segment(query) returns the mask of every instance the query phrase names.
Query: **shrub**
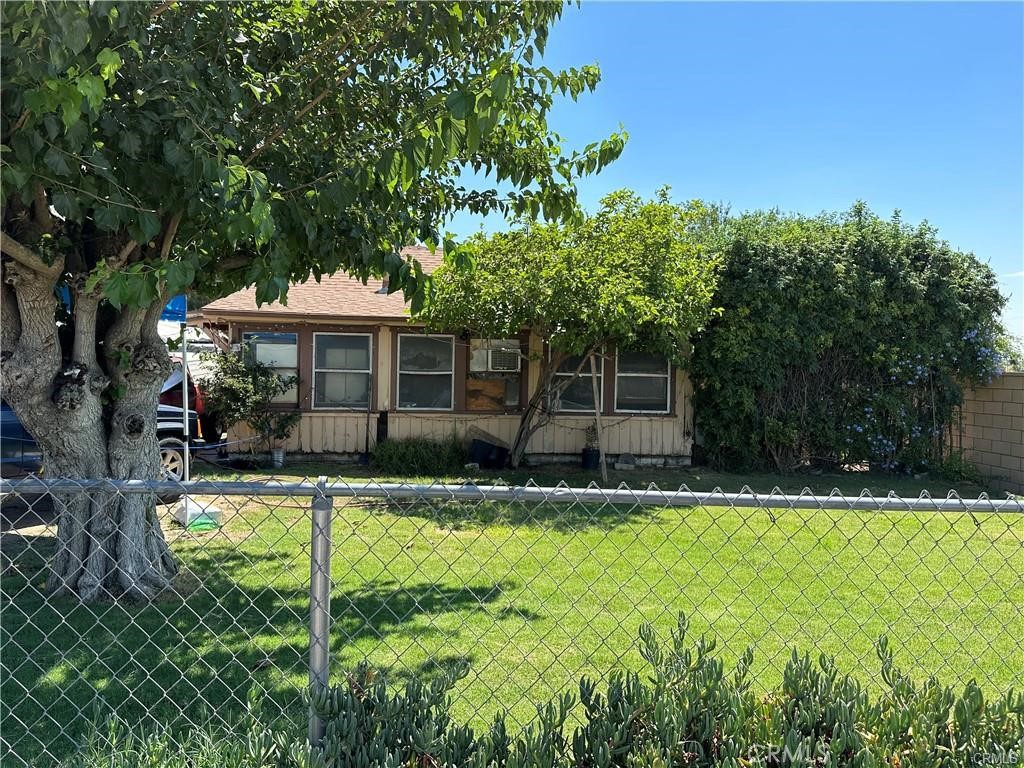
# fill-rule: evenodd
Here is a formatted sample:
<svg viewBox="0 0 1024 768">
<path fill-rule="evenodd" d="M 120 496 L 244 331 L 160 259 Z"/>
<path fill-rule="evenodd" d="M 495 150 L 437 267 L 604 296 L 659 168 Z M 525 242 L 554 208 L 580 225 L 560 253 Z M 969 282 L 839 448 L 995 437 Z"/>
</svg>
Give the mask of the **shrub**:
<svg viewBox="0 0 1024 768">
<path fill-rule="evenodd" d="M 259 361 L 244 347 L 238 353 L 204 353 L 201 358 L 212 370 L 212 375 L 202 381 L 206 405 L 222 429 L 241 423 L 248 425 L 266 449 L 287 439 L 302 417 L 298 410 L 281 410 L 272 407 L 273 399 L 291 389 L 299 379 L 295 376 L 283 377 L 271 367 Z M 255 452 L 256 444 L 250 444 L 251 450 Z"/>
<path fill-rule="evenodd" d="M 283 768 L 442 766 L 473 768 L 579 767 L 666 768 L 670 766 L 828 766 L 858 768 L 897 766 L 936 768 L 982 764 L 1014 765 L 1024 761 L 1024 696 L 1011 692 L 989 700 L 972 681 L 959 694 L 932 678 L 918 684 L 897 668 L 885 638 L 876 645 L 885 689 L 877 695 L 849 675 L 841 675 L 831 659 L 823 656 L 816 662 L 794 651 L 785 668 L 781 687 L 763 696 L 751 692 L 752 651 L 746 651 L 731 671 L 715 653 L 715 641 L 702 636 L 691 642 L 686 620 L 682 617 L 668 644 L 661 643 L 648 625 L 641 630 L 641 652 L 651 668 L 646 672 L 613 672 L 603 687 L 586 678 L 579 683 L 579 700 L 570 692 L 538 708 L 537 718 L 518 734 L 510 734 L 503 714 L 481 731 L 454 722 L 450 714 L 450 692 L 467 670 L 465 665 L 447 670 L 428 684 L 415 678 L 395 693 L 383 677 L 363 665 L 347 676 L 344 685 L 311 693 L 311 705 L 326 725 L 323 742 L 310 748 L 301 735 L 289 740 L 254 721 L 243 739 L 237 732 L 220 746 L 228 766 L 279 766 Z M 110 760 L 76 763 L 83 767 L 128 765 Z M 569 731 L 568 721 L 573 712 L 580 714 L 580 723 Z M 123 751 L 125 740 L 114 747 Z"/>
<path fill-rule="evenodd" d="M 453 435 L 446 439 L 439 441 L 422 438 L 389 438 L 378 443 L 373 453 L 372 460 L 374 467 L 384 473 L 405 476 L 438 476 L 456 473 L 462 470 L 467 460 L 467 455 L 461 441 Z"/>
<path fill-rule="evenodd" d="M 957 451 L 945 457 L 937 469 L 937 474 L 947 481 L 956 483 L 966 482 L 978 485 L 982 485 L 986 479 L 975 464 L 964 457 L 963 451 Z"/>
<path fill-rule="evenodd" d="M 695 390 L 694 407 L 706 454 L 713 464 L 732 469 L 769 467 L 784 471 L 811 465 L 867 464 L 880 469 L 905 472 L 932 469 L 944 454 L 944 434 L 962 397 L 962 386 L 987 381 L 1000 373 L 1006 361 L 1004 332 L 997 319 L 1004 300 L 993 271 L 971 254 L 954 250 L 925 225 L 910 228 L 896 216 L 885 222 L 859 203 L 844 215 L 786 216 L 774 212 L 746 214 L 728 222 L 719 242 L 725 258 L 714 303 L 723 310 L 696 339 L 692 361 Z"/>
</svg>

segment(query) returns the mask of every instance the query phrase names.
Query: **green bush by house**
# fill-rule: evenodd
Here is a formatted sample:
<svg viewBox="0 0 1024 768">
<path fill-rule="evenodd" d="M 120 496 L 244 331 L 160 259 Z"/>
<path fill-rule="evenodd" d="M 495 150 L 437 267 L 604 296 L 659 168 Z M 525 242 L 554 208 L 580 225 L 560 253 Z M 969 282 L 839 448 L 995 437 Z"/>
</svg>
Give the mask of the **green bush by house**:
<svg viewBox="0 0 1024 768">
<path fill-rule="evenodd" d="M 148 764 L 154 756 L 169 766 L 247 768 L 274 766 L 292 768 L 442 766 L 473 768 L 579 767 L 758 766 L 911 766 L 925 768 L 979 765 L 1014 765 L 1024 761 L 1024 695 L 1011 693 L 989 700 L 973 682 L 957 693 L 934 679 L 916 683 L 900 671 L 883 637 L 877 647 L 885 689 L 877 696 L 857 680 L 840 674 L 829 657 L 814 661 L 793 651 L 780 688 L 764 696 L 751 691 L 751 650 L 730 670 L 715 654 L 715 643 L 703 636 L 692 642 L 682 617 L 668 645 L 660 643 L 649 626 L 641 630 L 642 653 L 650 668 L 644 673 L 613 672 L 603 685 L 583 678 L 578 689 L 538 708 L 536 719 L 514 735 L 501 714 L 482 732 L 453 721 L 450 715 L 450 692 L 466 668 L 452 670 L 427 683 L 413 678 L 398 692 L 366 666 L 348 675 L 344 685 L 312 695 L 312 706 L 327 724 L 323 743 L 310 748 L 299 733 L 289 738 L 251 718 L 244 730 L 220 740 L 201 738 L 199 760 L 177 762 L 167 740 L 131 736 L 114 728 L 113 745 L 96 740 L 70 765 L 79 768 Z"/>
<path fill-rule="evenodd" d="M 998 318 L 1003 303 L 995 273 L 972 254 L 953 249 L 925 224 L 913 227 L 898 219 L 882 220 L 860 203 L 844 214 L 806 217 L 759 211 L 732 219 L 714 235 L 725 258 L 714 303 L 723 310 L 695 340 L 693 360 L 696 417 L 707 456 L 716 465 L 739 469 L 766 467 L 784 471 L 806 466 L 863 463 L 892 471 L 929 470 L 944 458 L 944 438 L 965 385 L 987 381 L 999 373 L 1009 351 Z"/>
<path fill-rule="evenodd" d="M 409 476 L 443 476 L 462 471 L 467 460 L 467 453 L 459 439 L 453 435 L 440 441 L 423 438 L 388 438 L 378 443 L 372 454 L 372 464 L 375 469 L 385 474 Z"/>
</svg>

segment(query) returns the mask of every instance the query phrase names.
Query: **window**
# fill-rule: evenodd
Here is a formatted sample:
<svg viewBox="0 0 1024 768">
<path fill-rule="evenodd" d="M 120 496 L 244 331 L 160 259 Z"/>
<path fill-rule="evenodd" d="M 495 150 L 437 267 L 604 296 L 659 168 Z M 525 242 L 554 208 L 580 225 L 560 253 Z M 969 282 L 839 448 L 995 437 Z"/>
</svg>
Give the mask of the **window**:
<svg viewBox="0 0 1024 768">
<path fill-rule="evenodd" d="M 293 333 L 261 332 L 243 333 L 243 342 L 248 345 L 249 353 L 256 361 L 274 368 L 278 375 L 284 378 L 297 376 L 297 334 Z M 271 402 L 294 405 L 298 403 L 298 385 L 294 383 L 289 389 L 274 398 Z"/>
<path fill-rule="evenodd" d="M 453 365 L 453 336 L 429 336 L 402 334 L 398 338 L 398 408 L 413 410 L 452 410 L 454 374 Z"/>
<path fill-rule="evenodd" d="M 520 343 L 519 339 L 471 339 L 469 343 L 469 370 L 466 382 L 466 409 L 472 411 L 494 411 L 520 407 L 520 376 L 521 364 Z"/>
<path fill-rule="evenodd" d="M 669 413 L 670 367 L 665 359 L 648 353 L 620 351 L 617 356 L 615 398 L 615 410 L 621 412 L 652 413 Z"/>
<path fill-rule="evenodd" d="M 594 412 L 593 386 L 590 362 L 586 360 L 583 364 L 577 377 L 558 395 L 552 409 L 559 412 Z M 557 387 L 566 380 L 571 378 L 583 359 L 581 356 L 569 356 L 559 367 L 555 375 L 554 383 Z M 597 371 L 597 384 L 599 396 L 599 407 L 603 407 L 603 359 L 598 355 L 594 360 Z"/>
<path fill-rule="evenodd" d="M 371 336 L 367 334 L 314 333 L 313 392 L 313 408 L 349 408 L 368 409 L 370 400 L 371 366 Z"/>
</svg>

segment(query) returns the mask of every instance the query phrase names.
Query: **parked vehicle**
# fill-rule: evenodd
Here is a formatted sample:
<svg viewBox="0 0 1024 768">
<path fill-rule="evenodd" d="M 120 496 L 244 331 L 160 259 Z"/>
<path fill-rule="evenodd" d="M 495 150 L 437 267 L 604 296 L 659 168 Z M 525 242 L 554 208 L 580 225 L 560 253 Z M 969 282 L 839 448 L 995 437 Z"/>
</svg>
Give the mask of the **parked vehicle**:
<svg viewBox="0 0 1024 768">
<path fill-rule="evenodd" d="M 38 473 L 42 467 L 41 452 L 35 440 L 24 427 L 14 412 L 6 402 L 0 402 L 0 454 L 2 461 L 0 472 L 5 477 L 13 477 L 30 473 Z M 184 474 L 184 453 L 186 444 L 183 427 L 183 409 L 160 403 L 157 412 L 157 433 L 159 444 L 162 478 L 180 480 Z M 195 447 L 202 444 L 202 432 L 197 412 L 189 410 L 189 444 Z"/>
<path fill-rule="evenodd" d="M 214 417 L 207 410 L 203 389 L 197 382 L 194 364 L 190 363 L 187 379 L 188 393 L 188 407 L 197 413 L 201 430 L 206 437 L 215 441 L 219 438 Z M 182 408 L 182 370 L 179 360 L 163 385 L 159 400 L 160 404 Z"/>
</svg>

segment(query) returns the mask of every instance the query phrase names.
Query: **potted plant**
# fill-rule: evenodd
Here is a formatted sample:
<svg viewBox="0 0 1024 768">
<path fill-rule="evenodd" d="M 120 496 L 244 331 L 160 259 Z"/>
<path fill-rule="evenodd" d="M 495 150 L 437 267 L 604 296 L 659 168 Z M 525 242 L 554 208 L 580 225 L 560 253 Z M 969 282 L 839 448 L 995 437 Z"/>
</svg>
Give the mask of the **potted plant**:
<svg viewBox="0 0 1024 768">
<path fill-rule="evenodd" d="M 600 468 L 600 452 L 598 445 L 599 435 L 596 422 L 594 422 L 585 429 L 585 445 L 582 451 L 581 465 L 584 470 L 595 470 Z"/>
<path fill-rule="evenodd" d="M 283 467 L 285 455 L 285 448 L 283 444 L 289 438 L 292 431 L 301 419 L 301 413 L 296 410 L 291 411 L 268 411 L 262 421 L 262 434 L 270 452 L 272 467 L 277 468 Z"/>
</svg>

